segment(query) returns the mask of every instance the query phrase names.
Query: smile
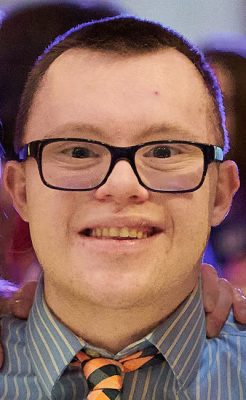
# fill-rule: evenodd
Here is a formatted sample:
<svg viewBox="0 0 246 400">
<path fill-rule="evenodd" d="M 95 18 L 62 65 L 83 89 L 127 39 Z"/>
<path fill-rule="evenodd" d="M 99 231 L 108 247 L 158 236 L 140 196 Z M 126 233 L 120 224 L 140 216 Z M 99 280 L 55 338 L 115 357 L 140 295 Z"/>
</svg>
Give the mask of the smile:
<svg viewBox="0 0 246 400">
<path fill-rule="evenodd" d="M 88 228 L 83 231 L 82 235 L 89 237 L 108 239 L 126 240 L 133 239 L 145 239 L 154 235 L 160 233 L 160 229 L 153 227 L 146 227 L 142 229 L 138 228 L 129 227 L 98 227 L 90 229 Z"/>
</svg>

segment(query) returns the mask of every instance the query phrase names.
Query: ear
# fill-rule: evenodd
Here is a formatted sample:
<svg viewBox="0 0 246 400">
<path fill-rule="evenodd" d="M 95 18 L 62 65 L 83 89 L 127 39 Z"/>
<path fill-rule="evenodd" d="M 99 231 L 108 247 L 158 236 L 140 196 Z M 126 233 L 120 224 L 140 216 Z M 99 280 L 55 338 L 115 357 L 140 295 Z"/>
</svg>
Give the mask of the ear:
<svg viewBox="0 0 246 400">
<path fill-rule="evenodd" d="M 219 167 L 217 186 L 212 214 L 211 225 L 216 226 L 220 224 L 229 212 L 234 195 L 237 191 L 240 185 L 239 177 L 238 173 L 238 169 L 236 165 L 233 161 L 229 160 L 221 163 Z"/>
<path fill-rule="evenodd" d="M 24 164 L 16 161 L 8 161 L 5 166 L 4 171 L 3 177 L 3 181 L 5 188 L 10 195 L 12 199 L 14 207 L 24 221 L 28 222 L 27 214 L 26 190 L 26 179 L 25 168 Z"/>
</svg>

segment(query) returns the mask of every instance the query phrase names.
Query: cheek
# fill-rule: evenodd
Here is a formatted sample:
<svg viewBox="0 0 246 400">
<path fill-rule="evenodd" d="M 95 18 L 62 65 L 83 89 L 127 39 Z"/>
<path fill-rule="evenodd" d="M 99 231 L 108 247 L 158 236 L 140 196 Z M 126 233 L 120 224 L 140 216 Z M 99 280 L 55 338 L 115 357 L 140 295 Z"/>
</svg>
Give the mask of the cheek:
<svg viewBox="0 0 246 400">
<path fill-rule="evenodd" d="M 207 205 L 204 197 L 195 192 L 181 197 L 172 199 L 170 206 L 170 213 L 172 220 L 173 229 L 169 251 L 166 258 L 169 266 L 165 272 L 165 280 L 169 282 L 168 287 L 176 287 L 179 291 L 181 287 L 184 292 L 184 296 L 192 290 L 198 277 L 197 276 L 199 270 L 198 265 L 199 265 L 206 246 L 209 232 L 209 214 Z"/>
<path fill-rule="evenodd" d="M 208 190 L 201 190 L 206 188 L 202 188 L 194 193 L 183 195 L 172 200 L 172 213 L 174 232 L 174 236 L 177 240 L 176 246 L 180 246 L 186 252 L 192 252 L 198 250 L 199 252 L 203 250 L 202 247 L 205 246 L 210 228 L 209 219 L 210 221 L 210 211 Z"/>
<path fill-rule="evenodd" d="M 33 199 L 31 200 L 36 203 L 29 202 L 31 210 L 29 221 L 31 238 L 38 259 L 41 265 L 45 265 L 47 259 L 53 262 L 53 259 L 57 253 L 61 254 L 64 250 L 64 244 L 66 236 L 67 226 L 67 216 L 61 202 L 57 202 L 50 198 L 44 197 L 40 195 L 39 198 Z"/>
<path fill-rule="evenodd" d="M 68 239 L 68 234 L 70 222 L 76 209 L 76 203 L 81 209 L 82 207 L 81 202 L 76 201 L 75 196 L 70 192 L 59 191 L 47 188 L 42 184 L 30 185 L 27 191 L 28 216 L 31 236 L 34 248 L 41 263 L 43 258 L 53 258 L 55 254 L 58 251 L 64 255 L 66 251 L 66 246 Z"/>
</svg>

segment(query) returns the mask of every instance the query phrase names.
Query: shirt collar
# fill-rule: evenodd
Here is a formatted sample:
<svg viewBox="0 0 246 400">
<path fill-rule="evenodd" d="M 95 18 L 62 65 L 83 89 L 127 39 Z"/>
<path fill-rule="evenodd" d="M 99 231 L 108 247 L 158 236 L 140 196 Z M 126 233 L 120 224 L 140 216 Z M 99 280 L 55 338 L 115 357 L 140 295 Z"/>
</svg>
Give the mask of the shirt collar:
<svg viewBox="0 0 246 400">
<path fill-rule="evenodd" d="M 113 357 L 117 359 L 146 347 L 150 343 L 157 347 L 169 365 L 177 380 L 180 389 L 187 387 L 192 380 L 193 380 L 199 366 L 200 357 L 205 341 L 205 318 L 201 296 L 200 284 L 183 303 L 161 324 L 156 329 L 141 340 L 128 346 Z M 48 308 L 43 295 L 43 279 L 41 279 L 38 286 L 34 303 L 27 322 L 27 328 L 26 332 L 27 346 L 33 368 L 44 391 L 50 399 L 52 391 L 55 384 L 72 360 L 75 354 L 83 348 L 91 347 L 75 335 L 54 316 Z M 111 356 L 106 350 L 94 348 L 100 352 L 103 356 Z"/>
<path fill-rule="evenodd" d="M 189 385 L 197 373 L 199 366 L 202 352 L 206 338 L 205 315 L 202 301 L 201 288 L 200 282 L 199 284 L 190 295 L 169 317 L 150 334 L 148 339 L 152 344 L 156 346 L 168 363 L 176 378 L 180 389 L 184 389 L 189 386 Z"/>
<path fill-rule="evenodd" d="M 27 347 L 32 365 L 40 384 L 48 398 L 51 398 L 52 390 L 55 384 L 71 361 L 76 353 L 84 347 L 84 342 L 75 335 L 55 317 L 49 309 L 45 301 L 43 291 L 43 279 L 41 278 L 38 285 L 34 302 L 27 322 L 26 337 Z"/>
</svg>

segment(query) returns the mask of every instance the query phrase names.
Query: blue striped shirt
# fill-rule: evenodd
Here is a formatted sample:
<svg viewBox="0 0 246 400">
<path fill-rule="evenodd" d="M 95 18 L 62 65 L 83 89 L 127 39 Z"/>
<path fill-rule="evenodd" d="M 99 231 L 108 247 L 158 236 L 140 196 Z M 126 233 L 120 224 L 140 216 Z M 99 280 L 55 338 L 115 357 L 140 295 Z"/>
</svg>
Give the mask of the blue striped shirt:
<svg viewBox="0 0 246 400">
<path fill-rule="evenodd" d="M 205 332 L 205 318 L 201 298 L 201 293 L 199 288 L 188 297 L 168 319 L 143 339 L 127 347 L 115 355 L 89 345 L 77 337 L 52 314 L 46 305 L 43 294 L 43 284 L 40 282 L 32 310 L 27 322 L 10 317 L 4 317 L 1 321 L 2 337 L 4 342 L 5 360 L 4 368 L 0 371 L 0 400 L 42 400 L 46 399 L 59 400 L 72 400 L 85 399 L 88 391 L 86 382 L 80 370 L 69 365 L 74 356 L 79 350 L 83 349 L 89 353 L 99 353 L 103 356 L 118 359 L 152 344 L 156 346 L 163 355 L 163 361 L 158 365 L 148 367 L 125 374 L 122 400 L 174 400 L 246 400 L 246 326 L 236 325 L 231 314 L 219 337 L 215 339 L 206 339 Z"/>
</svg>

